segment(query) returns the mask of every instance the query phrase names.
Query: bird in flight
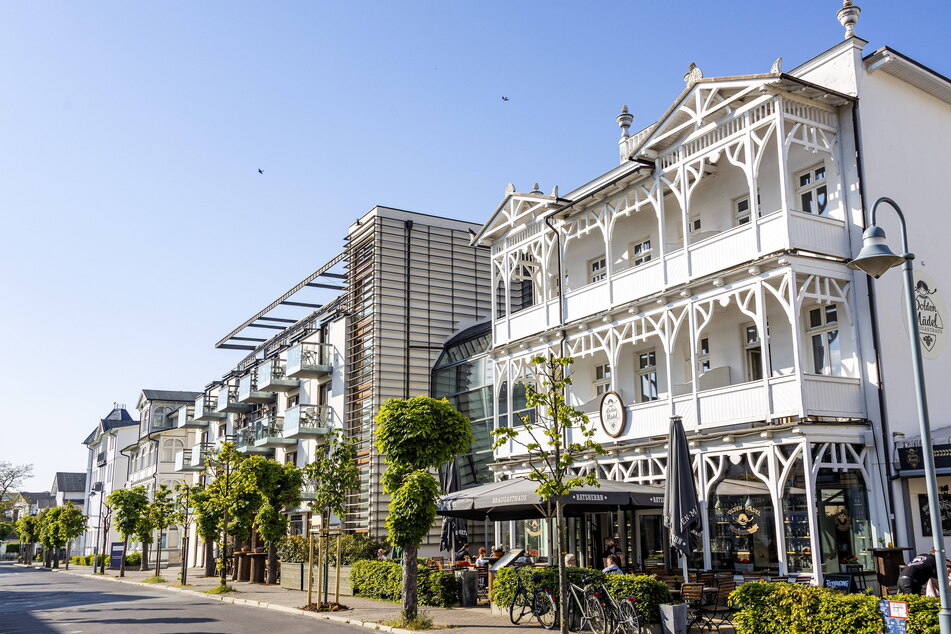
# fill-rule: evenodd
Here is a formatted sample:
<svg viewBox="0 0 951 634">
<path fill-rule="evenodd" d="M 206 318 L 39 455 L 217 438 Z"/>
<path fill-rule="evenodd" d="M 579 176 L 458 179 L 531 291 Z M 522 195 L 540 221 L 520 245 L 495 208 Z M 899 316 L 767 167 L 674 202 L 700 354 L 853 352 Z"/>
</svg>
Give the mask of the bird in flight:
<svg viewBox="0 0 951 634">
<path fill-rule="evenodd" d="M 509 98 L 505 96 L 503 96 L 501 97 L 502 101 L 509 101 Z"/>
<path fill-rule="evenodd" d="M 259 174 L 263 174 L 264 173 L 262 169 L 258 168 L 258 170 Z"/>
</svg>

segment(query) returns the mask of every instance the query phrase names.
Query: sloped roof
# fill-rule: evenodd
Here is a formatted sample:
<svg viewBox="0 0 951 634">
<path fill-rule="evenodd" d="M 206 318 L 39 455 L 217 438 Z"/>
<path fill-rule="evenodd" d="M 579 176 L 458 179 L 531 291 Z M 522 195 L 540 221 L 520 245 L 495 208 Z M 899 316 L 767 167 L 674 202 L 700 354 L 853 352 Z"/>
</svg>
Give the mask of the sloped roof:
<svg viewBox="0 0 951 634">
<path fill-rule="evenodd" d="M 182 391 L 160 390 L 143 389 L 142 393 L 145 399 L 152 401 L 167 401 L 190 402 L 194 401 L 197 397 L 202 395 L 202 392 Z"/>
<path fill-rule="evenodd" d="M 93 429 L 83 442 L 84 446 L 94 442 L 99 434 L 108 432 L 114 429 L 138 425 L 139 421 L 134 419 L 124 407 L 117 406 L 104 418 L 100 420 L 99 424 Z"/>
<path fill-rule="evenodd" d="M 18 493 L 31 504 L 36 504 L 41 508 L 52 505 L 53 499 L 49 492 L 45 491 L 37 492 L 32 492 L 22 491 Z"/>
<path fill-rule="evenodd" d="M 55 476 L 55 487 L 58 492 L 85 492 L 86 472 L 57 472 Z"/>
</svg>

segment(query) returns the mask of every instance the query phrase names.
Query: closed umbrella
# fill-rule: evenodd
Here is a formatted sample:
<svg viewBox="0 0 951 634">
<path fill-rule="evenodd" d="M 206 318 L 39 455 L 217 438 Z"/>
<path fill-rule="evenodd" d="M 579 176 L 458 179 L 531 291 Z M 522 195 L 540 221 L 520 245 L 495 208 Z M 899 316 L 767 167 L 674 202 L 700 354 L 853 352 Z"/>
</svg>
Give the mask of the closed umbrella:
<svg viewBox="0 0 951 634">
<path fill-rule="evenodd" d="M 686 559 L 694 548 L 696 543 L 696 535 L 702 528 L 699 501 L 697 495 L 687 441 L 682 422 L 680 417 L 672 417 L 670 426 L 667 469 L 663 513 L 665 526 L 669 533 L 670 545 L 681 553 L 686 573 Z"/>
<path fill-rule="evenodd" d="M 454 558 L 457 544 L 466 543 L 468 536 L 465 520 L 457 517 L 444 517 L 440 542 L 440 550 L 450 551 L 450 558 Z M 456 461 L 452 460 L 441 474 L 443 490 L 448 494 L 455 493 L 461 489 L 461 485 Z"/>
</svg>

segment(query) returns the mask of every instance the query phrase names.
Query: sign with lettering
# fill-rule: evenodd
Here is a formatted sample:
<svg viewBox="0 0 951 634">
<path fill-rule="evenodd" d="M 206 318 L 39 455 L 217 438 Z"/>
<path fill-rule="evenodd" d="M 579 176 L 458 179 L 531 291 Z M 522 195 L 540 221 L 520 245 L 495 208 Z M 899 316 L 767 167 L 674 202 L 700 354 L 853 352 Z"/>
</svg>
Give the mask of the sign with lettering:
<svg viewBox="0 0 951 634">
<path fill-rule="evenodd" d="M 883 617 L 885 625 L 884 634 L 906 634 L 907 630 L 908 612 L 908 606 L 907 602 L 897 601 L 891 601 L 884 599 L 879 601 L 879 610 Z"/>
<path fill-rule="evenodd" d="M 839 574 L 826 574 L 823 578 L 823 583 L 825 587 L 844 592 L 851 593 L 856 591 L 856 585 L 852 575 L 843 573 Z"/>
<path fill-rule="evenodd" d="M 899 447 L 897 451 L 898 455 L 900 470 L 923 470 L 924 468 L 922 451 L 920 446 L 909 446 L 907 447 Z M 947 468 L 951 467 L 951 445 L 947 444 L 937 444 L 933 446 L 934 462 L 936 468 Z"/>
<path fill-rule="evenodd" d="M 112 542 L 110 545 L 110 552 L 109 565 L 110 569 L 119 569 L 121 565 L 123 553 L 123 542 Z"/>
<path fill-rule="evenodd" d="M 755 533 L 759 530 L 759 521 L 762 510 L 749 506 L 737 506 L 727 510 L 726 513 L 729 519 L 729 530 L 736 535 L 751 535 Z"/>
<path fill-rule="evenodd" d="M 923 271 L 915 270 L 913 291 L 916 307 L 916 314 L 919 331 L 919 342 L 923 357 L 927 359 L 936 359 L 943 353 L 948 337 L 948 315 L 946 306 L 936 281 Z M 903 322 L 908 331 L 907 317 L 903 317 Z M 905 300 L 903 295 L 903 305 Z"/>
<path fill-rule="evenodd" d="M 626 423 L 626 409 L 619 395 L 616 392 L 610 391 L 605 393 L 602 397 L 600 405 L 600 416 L 601 424 L 605 432 L 614 439 L 623 433 Z"/>
<path fill-rule="evenodd" d="M 930 505 L 926 494 L 918 494 L 920 517 L 923 536 L 928 537 L 933 535 L 930 513 Z M 946 536 L 951 535 L 951 496 L 945 495 L 939 495 L 939 505 L 942 527 L 942 534 Z"/>
</svg>

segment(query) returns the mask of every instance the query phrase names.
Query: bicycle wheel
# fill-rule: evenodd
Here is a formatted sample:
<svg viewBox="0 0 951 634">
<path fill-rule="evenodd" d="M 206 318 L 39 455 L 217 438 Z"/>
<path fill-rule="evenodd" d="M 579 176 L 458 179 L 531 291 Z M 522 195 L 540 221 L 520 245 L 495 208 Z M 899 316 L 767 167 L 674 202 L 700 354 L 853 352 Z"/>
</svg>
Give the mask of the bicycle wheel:
<svg viewBox="0 0 951 634">
<path fill-rule="evenodd" d="M 584 604 L 584 617 L 590 625 L 591 630 L 597 634 L 605 634 L 607 621 L 606 615 L 600 598 L 593 593 L 585 595 Z"/>
<path fill-rule="evenodd" d="M 516 593 L 511 602 L 509 611 L 510 619 L 513 624 L 518 624 L 526 614 L 532 613 L 532 606 L 528 596 L 523 589 Z"/>
<path fill-rule="evenodd" d="M 542 590 L 536 590 L 534 598 L 534 607 L 533 611 L 540 624 L 547 629 L 554 630 L 558 623 L 558 611 L 557 606 L 552 596 L 548 593 Z"/>
<path fill-rule="evenodd" d="M 618 603 L 618 612 L 619 616 L 618 621 L 619 628 L 622 634 L 639 634 L 640 630 L 639 617 L 632 602 L 625 599 L 620 599 Z"/>
</svg>

